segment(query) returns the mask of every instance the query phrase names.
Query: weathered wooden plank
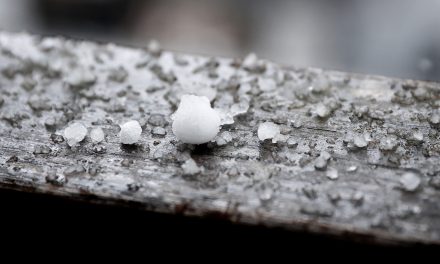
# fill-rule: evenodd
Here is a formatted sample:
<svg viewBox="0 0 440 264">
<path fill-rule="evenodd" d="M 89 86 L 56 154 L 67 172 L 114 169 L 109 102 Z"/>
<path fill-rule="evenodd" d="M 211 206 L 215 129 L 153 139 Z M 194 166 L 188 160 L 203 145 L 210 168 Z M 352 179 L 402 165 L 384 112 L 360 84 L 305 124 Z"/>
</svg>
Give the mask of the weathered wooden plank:
<svg viewBox="0 0 440 264">
<path fill-rule="evenodd" d="M 378 242 L 417 242 L 438 244 L 440 240 L 440 165 L 439 116 L 440 84 L 312 69 L 289 68 L 248 57 L 246 61 L 162 52 L 154 47 L 140 49 L 93 43 L 2 32 L 0 36 L 0 112 L 0 187 L 48 194 L 93 202 L 132 206 L 150 211 L 193 216 L 217 215 L 233 222 L 281 227 L 289 229 L 373 239 Z M 180 143 L 172 134 L 170 116 L 176 107 L 180 94 L 190 91 L 211 96 L 215 107 L 227 112 L 233 104 L 241 110 L 249 103 L 246 113 L 235 116 L 232 124 L 224 125 L 216 142 L 196 147 Z M 89 136 L 77 147 L 69 147 L 61 136 L 64 128 L 73 122 L 81 122 L 90 129 L 100 127 L 105 131 L 106 140 L 94 145 Z M 118 142 L 119 125 L 130 119 L 139 120 L 143 127 L 142 141 L 135 146 L 123 146 Z M 277 143 L 259 141 L 256 133 L 259 123 L 271 121 L 279 125 L 282 135 Z M 201 168 L 199 173 L 187 175 L 181 165 L 192 157 Z"/>
</svg>

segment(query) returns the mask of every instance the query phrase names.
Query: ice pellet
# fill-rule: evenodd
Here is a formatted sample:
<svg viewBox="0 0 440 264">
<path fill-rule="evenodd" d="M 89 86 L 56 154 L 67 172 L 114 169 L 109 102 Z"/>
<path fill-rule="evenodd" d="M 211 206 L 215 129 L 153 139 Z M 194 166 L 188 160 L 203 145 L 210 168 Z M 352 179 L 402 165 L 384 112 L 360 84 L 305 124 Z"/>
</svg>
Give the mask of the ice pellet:
<svg viewBox="0 0 440 264">
<path fill-rule="evenodd" d="M 220 146 L 225 145 L 231 141 L 232 141 L 232 136 L 230 132 L 226 131 L 219 134 L 220 135 L 216 138 L 216 142 L 218 146 Z"/>
<path fill-rule="evenodd" d="M 77 144 L 83 140 L 87 134 L 87 128 L 83 125 L 80 123 L 74 123 L 70 125 L 64 130 L 64 136 L 69 146 L 73 146 Z"/>
<path fill-rule="evenodd" d="M 91 130 L 90 135 L 91 139 L 93 143 L 98 143 L 104 140 L 104 135 L 105 137 L 103 130 L 100 128 L 95 128 Z"/>
<path fill-rule="evenodd" d="M 160 43 L 156 40 L 151 40 L 148 44 L 147 48 L 148 50 L 152 55 L 157 57 L 157 56 L 161 55 L 162 49 Z"/>
<path fill-rule="evenodd" d="M 414 141 L 418 142 L 422 142 L 424 140 L 424 136 L 422 132 L 418 131 L 417 131 L 412 134 L 412 138 L 410 138 Z"/>
<path fill-rule="evenodd" d="M 211 108 L 210 102 L 208 98 L 204 96 L 188 95 L 182 95 L 181 101 L 177 110 L 172 117 L 173 121 L 172 130 L 175 136 L 184 143 L 195 144 L 201 144 L 206 143 L 214 139 L 219 132 L 221 123 L 220 116 L 218 112 Z"/>
<path fill-rule="evenodd" d="M 264 122 L 259 125 L 257 133 L 260 140 L 263 141 L 267 139 L 272 139 L 273 143 L 276 143 L 277 139 L 276 141 L 277 138 L 280 134 L 280 130 L 279 126 L 272 122 Z"/>
<path fill-rule="evenodd" d="M 120 138 L 122 144 L 134 144 L 138 142 L 140 138 L 142 131 L 142 129 L 138 121 L 134 120 L 131 120 L 121 125 Z"/>
<path fill-rule="evenodd" d="M 379 144 L 379 148 L 382 150 L 388 151 L 392 150 L 396 148 L 398 144 L 397 138 L 396 137 L 392 135 L 393 136 L 387 136 L 381 139 Z"/>
<path fill-rule="evenodd" d="M 290 148 L 296 148 L 298 145 L 298 141 L 294 138 L 289 138 L 287 141 L 287 146 Z"/>
<path fill-rule="evenodd" d="M 368 143 L 365 139 L 363 135 L 356 135 L 354 138 L 353 142 L 356 147 L 359 148 L 363 148 L 367 146 L 368 144 Z"/>
<path fill-rule="evenodd" d="M 346 170 L 348 172 L 354 172 L 359 168 L 357 166 L 351 165 L 353 166 L 349 166 Z"/>
<path fill-rule="evenodd" d="M 331 110 L 325 105 L 321 103 L 317 105 L 315 109 L 316 115 L 320 118 L 327 118 L 331 114 Z"/>
<path fill-rule="evenodd" d="M 338 173 L 337 169 L 333 168 L 329 168 L 326 172 L 326 177 L 332 180 L 334 180 L 338 179 Z"/>
<path fill-rule="evenodd" d="M 194 175 L 202 172 L 203 171 L 203 167 L 199 167 L 193 159 L 189 159 L 185 161 L 184 164 L 182 164 L 183 173 L 186 175 Z"/>
<path fill-rule="evenodd" d="M 326 159 L 325 158 L 320 156 L 321 157 L 319 157 L 315 160 L 315 164 L 314 165 L 315 169 L 320 170 L 326 170 L 327 166 L 327 162 L 328 163 Z"/>
<path fill-rule="evenodd" d="M 414 191 L 418 188 L 421 182 L 421 180 L 419 176 L 412 172 L 407 172 L 401 176 L 400 183 L 405 191 L 413 192 Z"/>
</svg>

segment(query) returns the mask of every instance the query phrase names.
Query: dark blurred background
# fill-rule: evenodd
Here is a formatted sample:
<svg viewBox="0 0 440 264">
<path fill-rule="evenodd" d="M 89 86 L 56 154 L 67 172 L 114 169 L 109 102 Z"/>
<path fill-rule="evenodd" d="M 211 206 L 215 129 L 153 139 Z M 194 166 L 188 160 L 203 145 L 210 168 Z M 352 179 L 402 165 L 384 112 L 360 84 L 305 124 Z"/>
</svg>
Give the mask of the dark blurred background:
<svg viewBox="0 0 440 264">
<path fill-rule="evenodd" d="M 71 37 L 92 39 L 126 44 L 145 46 L 149 40 L 156 39 L 167 49 L 195 53 L 228 56 L 243 56 L 252 51 L 265 58 L 284 64 L 300 66 L 313 66 L 355 72 L 375 74 L 406 78 L 440 80 L 440 0 L 425 0 L 421 1 L 407 0 L 268 0 L 144 0 L 0 0 L 0 28 L 13 31 L 28 31 L 40 34 L 60 34 Z"/>
</svg>

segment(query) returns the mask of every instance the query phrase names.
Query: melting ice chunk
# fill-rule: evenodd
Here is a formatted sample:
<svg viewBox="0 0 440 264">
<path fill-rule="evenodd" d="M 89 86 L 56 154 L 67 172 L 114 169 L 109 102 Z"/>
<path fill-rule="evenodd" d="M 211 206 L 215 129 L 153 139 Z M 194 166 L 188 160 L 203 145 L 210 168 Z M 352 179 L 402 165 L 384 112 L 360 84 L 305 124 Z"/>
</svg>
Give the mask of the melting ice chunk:
<svg viewBox="0 0 440 264">
<path fill-rule="evenodd" d="M 87 128 L 83 125 L 80 123 L 74 123 L 70 125 L 64 130 L 64 136 L 69 146 L 73 146 L 77 144 L 83 140 L 87 134 Z"/>
<path fill-rule="evenodd" d="M 211 108 L 210 102 L 208 98 L 204 96 L 188 95 L 183 95 L 177 111 L 173 114 L 172 119 L 173 119 L 172 130 L 178 139 L 185 143 L 194 144 L 202 144 L 210 141 L 215 138 L 220 129 L 221 122 L 219 113 Z"/>
<path fill-rule="evenodd" d="M 148 44 L 147 48 L 150 53 L 154 56 L 159 56 L 161 54 L 162 50 L 160 43 L 156 40 L 151 40 Z"/>
<path fill-rule="evenodd" d="M 243 61 L 243 63 L 242 64 L 244 68 L 255 68 L 257 66 L 258 62 L 258 58 L 256 54 L 255 53 L 251 53 L 247 55 Z"/>
<path fill-rule="evenodd" d="M 142 131 L 142 129 L 138 121 L 134 120 L 131 120 L 121 125 L 120 138 L 122 144 L 134 144 L 138 142 L 140 138 Z"/>
</svg>

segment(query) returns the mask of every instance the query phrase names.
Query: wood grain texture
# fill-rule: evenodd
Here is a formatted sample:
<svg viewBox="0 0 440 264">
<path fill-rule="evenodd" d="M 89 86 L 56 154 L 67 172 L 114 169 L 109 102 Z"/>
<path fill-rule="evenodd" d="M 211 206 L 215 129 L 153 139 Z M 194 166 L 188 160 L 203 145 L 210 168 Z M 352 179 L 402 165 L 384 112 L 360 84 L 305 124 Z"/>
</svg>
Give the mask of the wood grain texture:
<svg viewBox="0 0 440 264">
<path fill-rule="evenodd" d="M 380 243 L 417 243 L 440 244 L 440 145 L 439 126 L 440 84 L 303 68 L 283 67 L 270 62 L 206 57 L 96 43 L 2 32 L 0 38 L 0 188 L 42 193 L 90 202 L 127 206 L 150 211 L 201 217 L 214 216 L 238 223 L 269 226 L 343 236 Z M 175 111 L 180 94 L 193 92 L 210 96 L 214 107 L 226 112 L 239 105 L 249 103 L 249 108 L 245 113 L 235 116 L 233 124 L 224 125 L 216 141 L 200 146 L 181 144 L 172 133 L 170 115 Z M 92 143 L 89 136 L 76 147 L 69 147 L 62 136 L 64 128 L 74 122 L 81 122 L 90 130 L 99 126 L 106 134 L 104 142 L 97 144 Z M 135 146 L 121 145 L 118 138 L 119 125 L 131 119 L 139 120 L 143 128 L 141 141 Z M 259 140 L 256 132 L 259 124 L 267 120 L 278 124 L 282 135 L 277 143 Z M 201 168 L 201 173 L 185 175 L 182 164 L 192 157 Z M 414 189 L 406 185 L 416 182 Z"/>
</svg>

